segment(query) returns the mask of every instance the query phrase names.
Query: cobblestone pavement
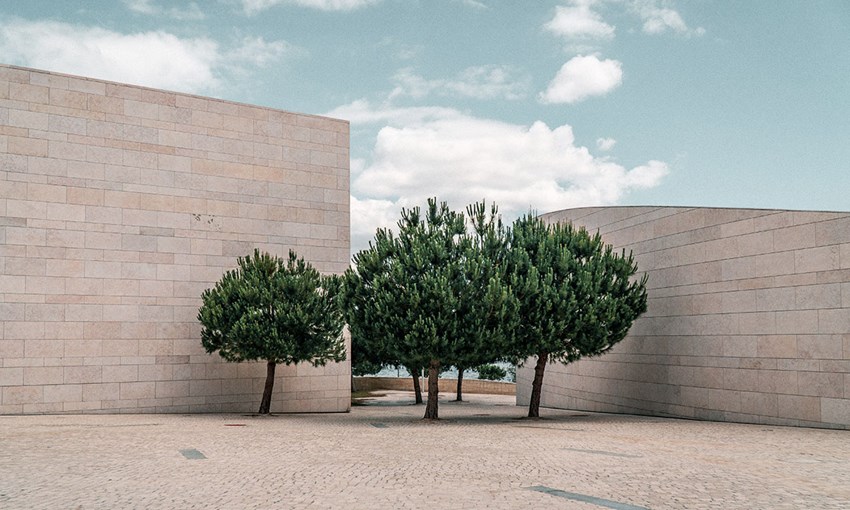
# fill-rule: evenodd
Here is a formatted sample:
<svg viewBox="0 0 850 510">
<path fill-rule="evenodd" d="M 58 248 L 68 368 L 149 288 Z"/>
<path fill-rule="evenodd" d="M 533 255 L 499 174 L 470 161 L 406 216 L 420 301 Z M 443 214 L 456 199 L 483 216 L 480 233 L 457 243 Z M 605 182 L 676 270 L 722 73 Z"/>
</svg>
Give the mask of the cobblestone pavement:
<svg viewBox="0 0 850 510">
<path fill-rule="evenodd" d="M 406 405 L 410 395 L 394 391 L 372 406 L 355 406 L 350 414 L 252 416 L 240 415 L 116 415 L 0 417 L 0 509 L 249 508 L 520 508 L 633 509 L 637 508 L 850 509 L 850 432 L 702 422 L 542 409 L 540 420 L 522 419 L 525 410 L 514 406 L 512 397 L 468 395 L 469 403 L 441 402 L 439 422 L 422 422 L 423 406 Z"/>
</svg>

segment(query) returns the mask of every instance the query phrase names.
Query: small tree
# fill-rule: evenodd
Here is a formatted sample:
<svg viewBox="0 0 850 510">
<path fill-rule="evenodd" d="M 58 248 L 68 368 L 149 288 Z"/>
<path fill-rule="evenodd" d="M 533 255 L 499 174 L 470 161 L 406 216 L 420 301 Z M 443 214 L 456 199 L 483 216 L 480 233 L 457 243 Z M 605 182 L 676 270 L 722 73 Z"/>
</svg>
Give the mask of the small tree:
<svg viewBox="0 0 850 510">
<path fill-rule="evenodd" d="M 255 250 L 253 256 L 239 257 L 237 269 L 226 272 L 213 288 L 204 291 L 198 317 L 202 325 L 201 338 L 203 346 L 208 353 L 216 352 L 227 361 L 233 362 L 266 360 L 267 374 L 263 396 L 258 413 L 269 414 L 276 365 L 308 362 L 318 367 L 329 361 L 344 361 L 345 347 L 341 334 L 344 323 L 337 302 L 339 277 L 321 275 L 308 263 L 290 250 L 288 261 Z"/>
<path fill-rule="evenodd" d="M 530 214 L 520 218 L 514 223 L 510 236 L 509 274 L 519 303 L 522 324 L 515 329 L 513 354 L 522 358 L 536 355 L 537 359 L 528 416 L 538 418 L 544 371 L 548 361 L 572 362 L 584 357 L 601 355 L 625 337 L 634 320 L 646 310 L 646 276 L 634 280 L 637 269 L 632 254 L 616 254 L 610 245 L 605 245 L 599 234 L 591 235 L 583 228 L 576 229 L 570 224 L 549 225 Z"/>
</svg>

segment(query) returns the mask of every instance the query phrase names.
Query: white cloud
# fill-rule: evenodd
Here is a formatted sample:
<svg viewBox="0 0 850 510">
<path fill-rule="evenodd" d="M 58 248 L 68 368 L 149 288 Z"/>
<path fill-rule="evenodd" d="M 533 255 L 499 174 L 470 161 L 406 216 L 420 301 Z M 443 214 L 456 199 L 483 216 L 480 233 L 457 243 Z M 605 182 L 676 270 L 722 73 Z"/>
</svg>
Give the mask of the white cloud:
<svg viewBox="0 0 850 510">
<path fill-rule="evenodd" d="M 262 11 L 279 4 L 291 4 L 326 11 L 348 11 L 376 4 L 382 0 L 241 0 L 242 5 L 245 12 L 250 15 Z"/>
<path fill-rule="evenodd" d="M 245 66 L 265 65 L 281 56 L 289 46 L 283 41 L 266 42 L 260 38 L 247 38 L 230 50 L 222 50 L 217 42 L 206 37 L 181 38 L 164 31 L 155 31 L 125 34 L 96 27 L 88 27 L 50 21 L 29 21 L 16 18 L 6 18 L 0 26 L 0 61 L 37 68 L 177 91 L 211 94 L 220 89 L 234 72 L 247 73 Z"/>
<path fill-rule="evenodd" d="M 622 83 L 622 63 L 616 60 L 601 60 L 593 55 L 583 56 L 579 55 L 571 59 L 563 65 L 549 85 L 546 91 L 542 92 L 539 97 L 540 101 L 544 103 L 574 103 L 592 96 L 599 96 L 604 95 L 616 88 Z"/>
<path fill-rule="evenodd" d="M 246 62 L 258 67 L 265 67 L 272 63 L 277 61 L 286 54 L 292 52 L 296 51 L 291 44 L 285 41 L 266 41 L 261 37 L 246 37 L 241 41 L 240 45 L 226 53 L 226 58 L 237 63 L 244 63 Z"/>
<path fill-rule="evenodd" d="M 451 79 L 435 79 L 429 80 L 412 72 L 410 68 L 402 69 L 393 77 L 396 87 L 390 95 L 390 99 L 402 96 L 409 96 L 416 99 L 420 99 L 433 93 L 443 96 L 454 96 L 469 97 L 477 99 L 492 99 L 501 98 L 509 100 L 515 100 L 525 97 L 530 81 L 529 79 L 514 79 L 512 70 L 506 66 L 491 66 L 471 66 Z"/>
<path fill-rule="evenodd" d="M 123 2 L 131 11 L 142 14 L 156 16 L 165 16 L 180 20 L 200 20 L 205 18 L 205 15 L 194 1 L 184 7 L 180 8 L 176 7 L 166 8 L 156 4 L 151 0 L 123 0 Z"/>
<path fill-rule="evenodd" d="M 570 39 L 609 39 L 613 37 L 615 32 L 615 27 L 604 22 L 599 14 L 593 10 L 594 0 L 572 0 L 569 5 L 556 7 L 555 17 L 543 26 L 557 35 Z"/>
<path fill-rule="evenodd" d="M 675 10 L 671 8 L 662 6 L 658 0 L 637 0 L 632 4 L 632 8 L 644 22 L 642 28 L 645 33 L 650 34 L 660 34 L 671 31 L 680 35 L 693 35 L 700 36 L 705 33 L 705 29 L 701 27 L 694 29 L 689 28 L 679 13 Z"/>
<path fill-rule="evenodd" d="M 616 140 L 612 138 L 598 138 L 596 141 L 597 148 L 602 151 L 610 151 L 616 145 Z"/>
<path fill-rule="evenodd" d="M 565 125 L 552 129 L 540 121 L 527 126 L 474 117 L 451 109 L 421 109 L 383 107 L 373 108 L 365 100 L 338 108 L 329 114 L 348 118 L 354 124 L 386 123 L 378 133 L 369 163 L 358 160 L 352 161 L 352 247 L 354 251 L 364 248 L 377 227 L 394 227 L 402 207 L 423 205 L 428 197 L 435 196 L 459 209 L 481 198 L 495 202 L 508 221 L 529 210 L 544 212 L 570 207 L 613 204 L 631 190 L 655 186 L 667 172 L 667 164 L 656 161 L 628 169 L 607 159 L 593 156 L 587 148 L 575 145 L 572 127 Z M 346 117 L 345 112 L 355 112 L 354 117 Z"/>
<path fill-rule="evenodd" d="M 431 106 L 409 107 L 398 108 L 386 105 L 375 107 L 369 102 L 365 100 L 358 100 L 349 104 L 341 106 L 325 114 L 331 117 L 348 120 L 353 124 L 372 124 L 383 123 L 397 125 L 419 124 L 420 123 L 460 116 L 460 112 L 451 108 Z"/>
</svg>

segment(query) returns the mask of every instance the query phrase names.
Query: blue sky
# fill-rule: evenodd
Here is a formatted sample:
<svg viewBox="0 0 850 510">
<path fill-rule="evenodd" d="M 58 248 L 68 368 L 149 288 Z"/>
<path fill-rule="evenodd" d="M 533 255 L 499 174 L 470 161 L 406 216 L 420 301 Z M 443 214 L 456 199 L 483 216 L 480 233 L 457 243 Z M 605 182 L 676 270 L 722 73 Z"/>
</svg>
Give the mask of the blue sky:
<svg viewBox="0 0 850 510">
<path fill-rule="evenodd" d="M 522 1 L 492 0 L 377 0 L 39 1 L 0 2 L 0 62 L 200 94 L 295 111 L 336 116 L 351 120 L 353 250 L 362 247 L 379 225 L 393 225 L 402 206 L 418 205 L 434 194 L 458 208 L 483 197 L 498 204 L 509 219 L 530 209 L 542 212 L 576 206 L 619 204 L 680 205 L 850 210 L 850 1 L 598 0 Z"/>
</svg>

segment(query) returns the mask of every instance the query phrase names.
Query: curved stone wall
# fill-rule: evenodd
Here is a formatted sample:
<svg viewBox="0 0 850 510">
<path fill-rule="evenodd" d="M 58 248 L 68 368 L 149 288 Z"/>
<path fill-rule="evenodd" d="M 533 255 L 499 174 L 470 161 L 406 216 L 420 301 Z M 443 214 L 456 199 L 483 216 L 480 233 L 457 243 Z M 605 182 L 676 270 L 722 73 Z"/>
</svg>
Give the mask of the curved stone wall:
<svg viewBox="0 0 850 510">
<path fill-rule="evenodd" d="M 563 210 L 542 216 L 549 222 L 569 221 L 601 233 L 606 242 L 634 252 L 640 270 L 648 273 L 649 304 L 647 313 L 635 323 L 628 337 L 602 358 L 583 360 L 568 366 L 553 364 L 547 367 L 542 398 L 543 406 L 607 412 L 618 412 L 766 424 L 850 428 L 850 213 L 739 209 L 660 207 L 602 207 Z M 528 363 L 517 373 L 517 404 L 528 404 L 534 363 Z"/>
</svg>

